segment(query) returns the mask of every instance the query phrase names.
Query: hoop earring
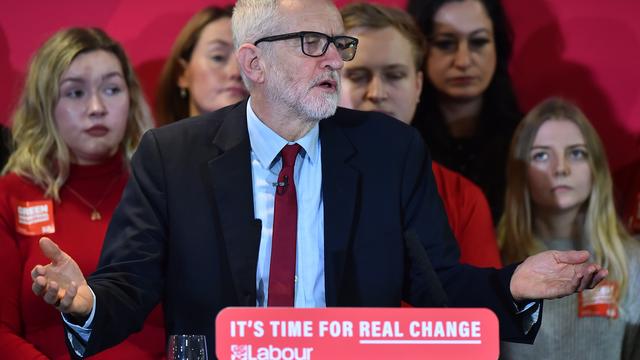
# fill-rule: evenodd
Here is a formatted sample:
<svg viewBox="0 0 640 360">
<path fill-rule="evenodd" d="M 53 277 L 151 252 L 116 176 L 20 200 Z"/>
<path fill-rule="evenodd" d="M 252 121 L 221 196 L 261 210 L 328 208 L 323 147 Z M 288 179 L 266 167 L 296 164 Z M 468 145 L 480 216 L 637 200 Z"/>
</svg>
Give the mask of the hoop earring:
<svg viewBox="0 0 640 360">
<path fill-rule="evenodd" d="M 188 94 L 186 88 L 180 88 L 180 96 L 182 99 L 186 99 Z"/>
</svg>

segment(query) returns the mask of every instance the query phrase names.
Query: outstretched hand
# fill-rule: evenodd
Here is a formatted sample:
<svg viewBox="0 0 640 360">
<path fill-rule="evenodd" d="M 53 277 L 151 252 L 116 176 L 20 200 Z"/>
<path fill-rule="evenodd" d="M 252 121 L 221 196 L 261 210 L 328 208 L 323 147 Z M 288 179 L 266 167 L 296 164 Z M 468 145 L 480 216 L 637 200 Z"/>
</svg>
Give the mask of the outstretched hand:
<svg viewBox="0 0 640 360">
<path fill-rule="evenodd" d="M 517 267 L 512 277 L 510 285 L 511 294 L 515 300 L 536 299 L 551 299 L 563 297 L 585 289 L 594 287 L 607 276 L 608 271 L 597 264 L 587 262 L 590 256 L 588 251 L 560 251 L 550 250 L 529 257 Z"/>
<path fill-rule="evenodd" d="M 77 263 L 67 254 L 60 249 L 56 243 L 46 237 L 42 237 L 39 242 L 43 254 L 52 262 L 46 265 L 37 265 L 31 270 L 32 284 L 32 290 L 36 295 L 41 296 L 45 302 L 52 305 L 62 312 L 77 317 L 85 317 L 89 315 L 93 307 L 93 297 L 85 279 Z"/>
</svg>

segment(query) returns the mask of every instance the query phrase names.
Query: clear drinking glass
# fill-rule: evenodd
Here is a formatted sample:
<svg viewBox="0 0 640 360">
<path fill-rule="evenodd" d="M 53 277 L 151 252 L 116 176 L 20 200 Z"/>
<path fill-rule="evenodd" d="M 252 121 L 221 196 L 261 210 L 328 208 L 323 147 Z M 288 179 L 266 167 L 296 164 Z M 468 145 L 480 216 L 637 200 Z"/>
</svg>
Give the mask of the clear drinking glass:
<svg viewBox="0 0 640 360">
<path fill-rule="evenodd" d="M 207 360 L 207 352 L 206 337 L 203 335 L 171 335 L 169 339 L 167 350 L 167 360 Z"/>
</svg>

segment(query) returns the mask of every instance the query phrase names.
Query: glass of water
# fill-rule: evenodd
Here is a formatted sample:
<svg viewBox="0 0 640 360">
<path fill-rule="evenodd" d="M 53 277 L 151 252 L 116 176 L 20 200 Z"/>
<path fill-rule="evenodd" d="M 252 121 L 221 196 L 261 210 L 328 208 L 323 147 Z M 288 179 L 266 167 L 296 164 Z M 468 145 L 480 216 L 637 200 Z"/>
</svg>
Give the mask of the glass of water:
<svg viewBox="0 0 640 360">
<path fill-rule="evenodd" d="M 203 335 L 171 335 L 169 339 L 167 350 L 167 360 L 207 360 L 207 352 L 206 337 Z"/>
</svg>

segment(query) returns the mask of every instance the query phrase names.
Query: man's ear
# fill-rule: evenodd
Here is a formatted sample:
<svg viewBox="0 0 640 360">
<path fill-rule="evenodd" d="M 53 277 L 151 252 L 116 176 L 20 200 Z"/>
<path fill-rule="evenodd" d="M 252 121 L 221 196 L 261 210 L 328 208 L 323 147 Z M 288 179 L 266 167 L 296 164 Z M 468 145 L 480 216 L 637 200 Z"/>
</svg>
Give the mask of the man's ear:
<svg viewBox="0 0 640 360">
<path fill-rule="evenodd" d="M 254 45 L 253 44 L 245 43 L 238 48 L 237 53 L 237 57 L 241 71 L 245 74 L 245 76 L 255 83 L 260 83 L 264 82 L 264 65 L 260 57 L 262 54 L 261 50 Z"/>
</svg>

